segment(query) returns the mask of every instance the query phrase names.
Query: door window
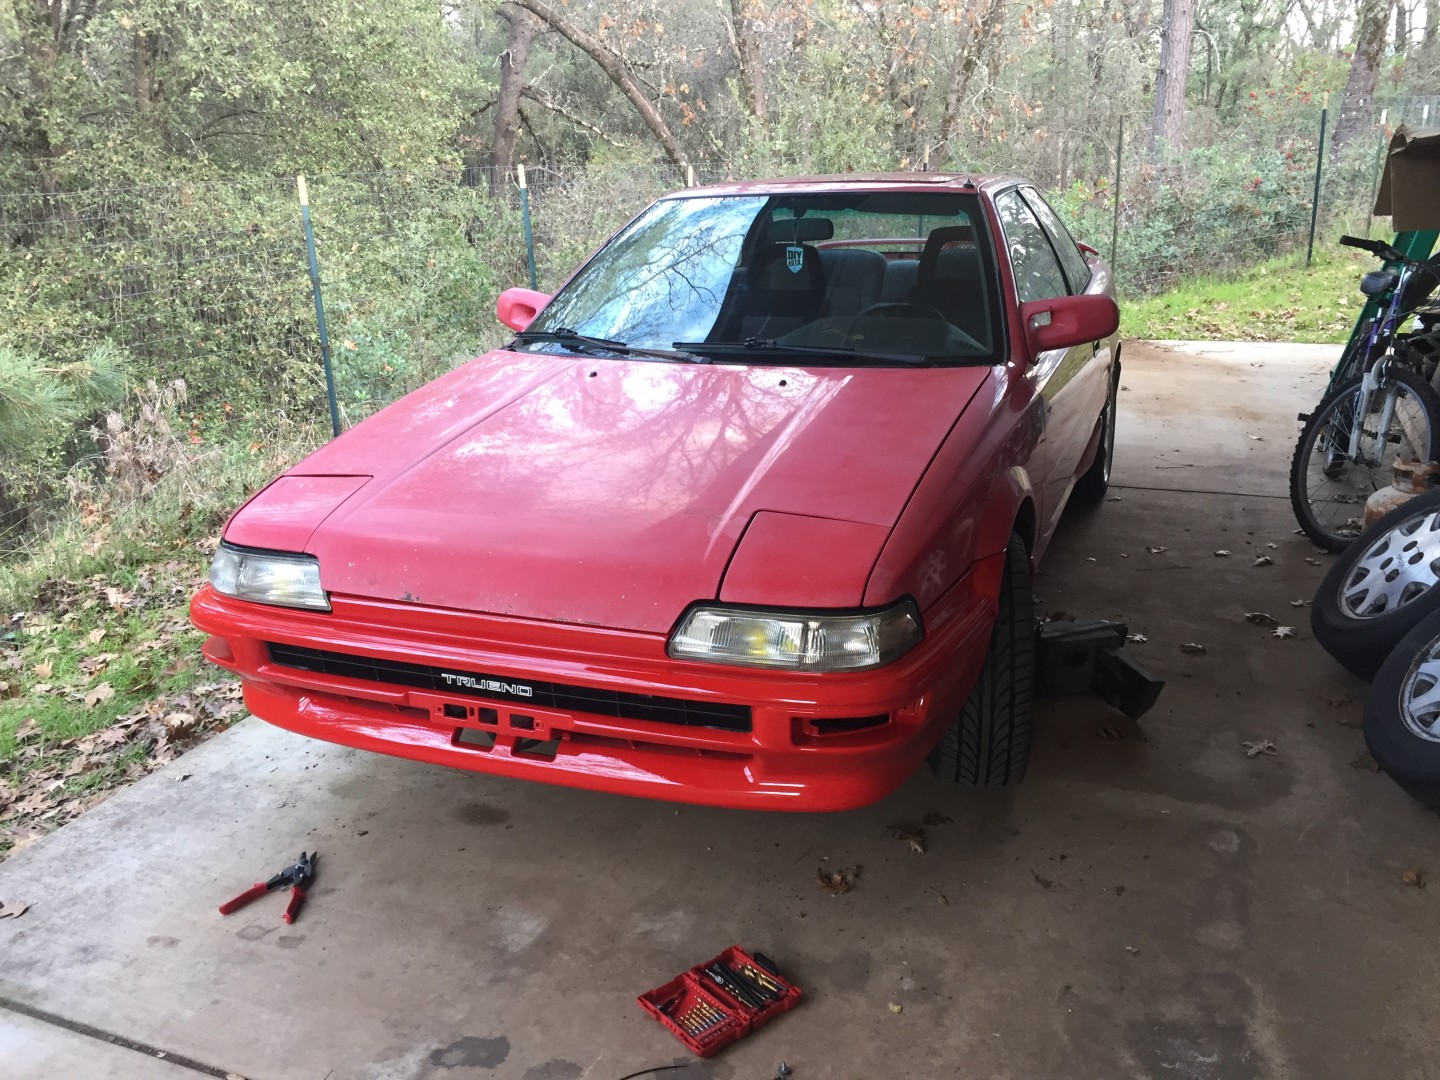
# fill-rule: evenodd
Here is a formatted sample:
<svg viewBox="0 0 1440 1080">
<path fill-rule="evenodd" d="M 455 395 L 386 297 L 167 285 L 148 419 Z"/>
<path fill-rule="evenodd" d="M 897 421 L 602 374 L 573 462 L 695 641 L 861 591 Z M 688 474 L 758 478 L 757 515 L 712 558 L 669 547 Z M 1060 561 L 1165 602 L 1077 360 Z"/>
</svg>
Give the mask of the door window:
<svg viewBox="0 0 1440 1080">
<path fill-rule="evenodd" d="M 1028 187 L 1022 190 L 1024 198 L 1039 220 L 1059 257 L 1072 293 L 1082 293 L 1089 282 L 1091 273 L 1086 260 L 1062 222 L 1037 191 Z"/>
<path fill-rule="evenodd" d="M 1051 244 L 1035 216 L 1016 190 L 1009 190 L 996 197 L 995 204 L 1005 238 L 1019 299 L 1022 303 L 1068 295 L 1069 289 L 1066 280 Z"/>
</svg>

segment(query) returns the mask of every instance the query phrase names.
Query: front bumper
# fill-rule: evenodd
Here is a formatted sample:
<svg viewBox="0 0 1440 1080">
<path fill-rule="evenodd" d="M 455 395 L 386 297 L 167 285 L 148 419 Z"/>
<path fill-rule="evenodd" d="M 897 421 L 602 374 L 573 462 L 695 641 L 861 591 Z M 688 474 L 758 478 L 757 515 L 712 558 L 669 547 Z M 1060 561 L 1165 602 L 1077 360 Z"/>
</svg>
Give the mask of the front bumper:
<svg viewBox="0 0 1440 1080">
<path fill-rule="evenodd" d="M 457 768 L 629 795 L 725 807 L 805 811 L 839 810 L 862 806 L 886 796 L 917 768 L 961 706 L 983 663 L 994 615 L 998 557 L 978 564 L 926 615 L 927 637 L 897 662 L 869 672 L 799 675 L 672 660 L 665 655 L 665 639 L 654 635 L 440 610 L 399 603 L 333 596 L 331 614 L 268 607 L 224 597 L 205 585 L 192 601 L 191 618 L 209 637 L 205 657 L 240 676 L 247 705 L 254 714 L 280 727 L 331 742 Z M 750 708 L 750 730 L 734 730 L 622 717 L 487 695 L 486 688 L 511 682 L 559 684 L 582 693 L 643 695 Z M 376 660 L 380 670 L 427 665 L 448 671 L 485 673 L 490 679 L 459 693 L 440 686 L 399 685 L 374 675 L 358 678 L 277 663 L 271 644 Z M 860 731 L 822 722 L 872 718 Z"/>
</svg>

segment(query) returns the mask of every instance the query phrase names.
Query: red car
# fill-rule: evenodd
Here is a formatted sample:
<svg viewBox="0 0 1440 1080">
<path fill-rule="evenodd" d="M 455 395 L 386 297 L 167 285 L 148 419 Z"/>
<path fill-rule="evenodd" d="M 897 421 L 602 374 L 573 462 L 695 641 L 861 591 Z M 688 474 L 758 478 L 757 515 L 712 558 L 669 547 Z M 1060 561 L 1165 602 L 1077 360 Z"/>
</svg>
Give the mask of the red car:
<svg viewBox="0 0 1440 1080">
<path fill-rule="evenodd" d="M 248 708 L 267 721 L 314 738 L 465 769 L 663 799 L 752 809 L 833 810 L 869 804 L 896 788 L 927 757 L 947 781 L 985 785 L 1018 781 L 1027 763 L 1034 661 L 1031 576 L 1069 499 L 1099 500 L 1109 480 L 1119 366 L 1118 317 L 1109 270 L 1092 249 L 1076 243 L 1034 188 L 1017 179 L 900 174 L 755 182 L 686 190 L 656 201 L 593 255 L 553 297 L 515 288 L 500 296 L 497 315 L 516 337 L 365 420 L 267 486 L 233 516 L 191 613 L 211 661 L 241 676 Z"/>
</svg>

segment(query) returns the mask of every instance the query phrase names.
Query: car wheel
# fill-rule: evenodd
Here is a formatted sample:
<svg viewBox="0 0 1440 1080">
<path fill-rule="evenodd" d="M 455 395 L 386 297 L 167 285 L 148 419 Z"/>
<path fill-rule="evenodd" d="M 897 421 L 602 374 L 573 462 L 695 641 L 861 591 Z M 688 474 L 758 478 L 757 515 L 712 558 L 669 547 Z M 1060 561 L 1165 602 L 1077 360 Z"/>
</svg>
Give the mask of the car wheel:
<svg viewBox="0 0 1440 1080">
<path fill-rule="evenodd" d="M 1073 491 L 1072 499 L 1083 504 L 1098 504 L 1107 493 L 1113 462 L 1115 441 L 1118 379 L 1118 370 L 1111 382 L 1108 396 L 1100 418 L 1103 426 L 1095 459 L 1087 470 L 1076 481 Z"/>
<path fill-rule="evenodd" d="M 1383 516 L 1337 556 L 1316 593 L 1311 615 L 1313 635 L 1332 656 L 1361 678 L 1371 679 L 1400 640 L 1423 619 L 1440 608 L 1440 502 L 1440 489 L 1415 497 Z"/>
<path fill-rule="evenodd" d="M 1431 809 L 1440 810 L 1440 612 L 1432 613 L 1402 639 L 1377 672 L 1364 708 L 1363 729 L 1366 743 L 1377 764 L 1403 789 Z"/>
<path fill-rule="evenodd" d="M 1006 550 L 998 611 L 987 656 L 977 682 L 961 712 L 930 755 L 933 772 L 945 782 L 966 786 L 1003 786 L 1021 781 L 1028 765 L 1035 677 L 1035 632 L 1029 559 L 1025 544 L 1017 534 L 1012 534 Z"/>
</svg>

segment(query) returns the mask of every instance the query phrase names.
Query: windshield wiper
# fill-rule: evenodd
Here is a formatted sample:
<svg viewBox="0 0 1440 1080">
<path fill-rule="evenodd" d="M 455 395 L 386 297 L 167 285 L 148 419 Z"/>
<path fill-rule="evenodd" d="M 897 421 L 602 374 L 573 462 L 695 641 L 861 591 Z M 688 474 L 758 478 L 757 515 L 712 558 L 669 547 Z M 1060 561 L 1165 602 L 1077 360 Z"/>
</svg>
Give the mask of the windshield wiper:
<svg viewBox="0 0 1440 1080">
<path fill-rule="evenodd" d="M 582 334 L 572 328 L 558 327 L 553 330 L 531 331 L 521 331 L 516 334 L 515 341 L 521 343 L 558 343 L 576 352 L 589 354 L 597 349 L 625 356 L 639 356 L 690 362 L 706 362 L 697 357 L 681 351 L 632 347 L 624 342 Z"/>
<path fill-rule="evenodd" d="M 726 357 L 745 356 L 757 359 L 767 359 L 771 356 L 823 356 L 842 357 L 848 360 L 883 363 L 908 366 L 923 366 L 929 362 L 929 357 L 912 354 L 895 354 L 858 351 L 852 348 L 788 344 L 775 340 L 752 337 L 740 342 L 673 342 L 674 347 L 694 354 Z M 770 354 L 764 357 L 754 356 L 758 353 Z"/>
</svg>

